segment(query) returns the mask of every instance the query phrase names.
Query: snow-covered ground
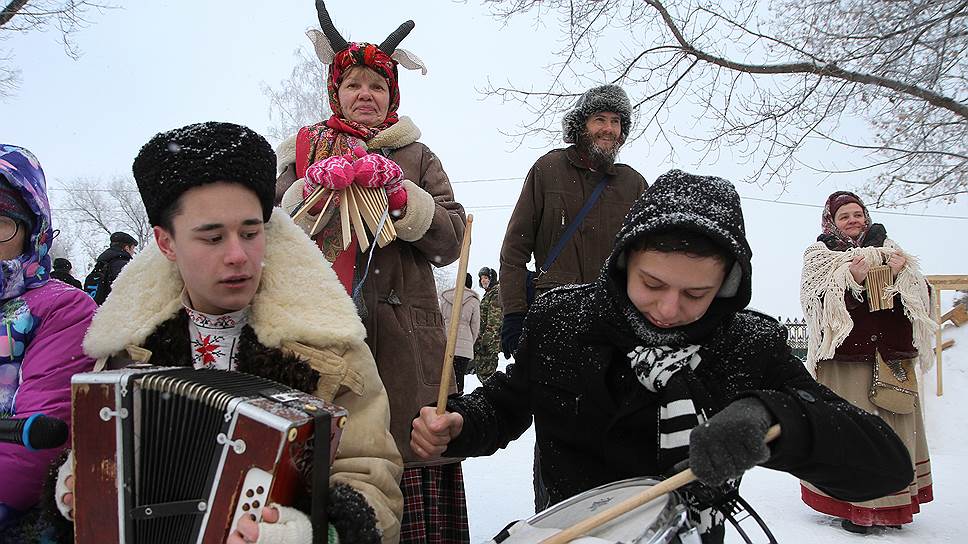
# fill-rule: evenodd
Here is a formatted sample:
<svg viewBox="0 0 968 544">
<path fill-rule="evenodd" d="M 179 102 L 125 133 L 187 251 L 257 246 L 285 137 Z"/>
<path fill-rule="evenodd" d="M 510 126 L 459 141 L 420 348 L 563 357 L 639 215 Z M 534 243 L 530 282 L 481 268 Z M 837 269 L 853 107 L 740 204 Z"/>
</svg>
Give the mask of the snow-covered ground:
<svg viewBox="0 0 968 544">
<path fill-rule="evenodd" d="M 780 543 L 822 542 L 826 544 L 855 543 L 860 539 L 880 543 L 968 543 L 968 532 L 962 522 L 968 523 L 968 428 L 963 419 L 968 412 L 968 325 L 956 329 L 948 325 L 943 337 L 955 339 L 956 345 L 944 352 L 943 371 L 943 397 L 936 397 L 935 369 L 931 369 L 924 377 L 926 427 L 932 462 L 935 501 L 925 505 L 912 523 L 900 529 L 880 529 L 866 536 L 850 534 L 840 528 L 839 520 L 815 512 L 801 502 L 798 480 L 787 474 L 759 468 L 750 471 L 744 479 L 742 494 L 764 519 Z M 486 542 L 511 521 L 528 517 L 533 514 L 532 467 L 534 435 L 531 429 L 506 449 L 490 457 L 468 459 L 463 463 L 472 543 Z M 469 375 L 464 390 L 474 390 L 480 383 Z M 727 543 L 743 542 L 731 529 L 726 538 Z"/>
</svg>

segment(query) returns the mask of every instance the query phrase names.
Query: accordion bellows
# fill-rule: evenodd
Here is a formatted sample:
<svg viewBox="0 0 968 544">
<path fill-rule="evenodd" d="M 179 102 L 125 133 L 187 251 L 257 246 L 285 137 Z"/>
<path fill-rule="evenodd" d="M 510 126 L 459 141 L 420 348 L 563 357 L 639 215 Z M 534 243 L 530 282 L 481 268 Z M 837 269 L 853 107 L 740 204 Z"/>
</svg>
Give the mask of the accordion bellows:
<svg viewBox="0 0 968 544">
<path fill-rule="evenodd" d="M 124 369 L 75 375 L 72 379 L 75 494 L 75 542 L 163 543 L 224 542 L 242 515 L 260 515 L 262 506 L 271 502 L 289 505 L 309 502 L 314 479 L 328 489 L 328 473 L 347 414 L 344 409 L 272 381 L 243 373 L 214 370 L 175 369 L 135 365 Z"/>
</svg>

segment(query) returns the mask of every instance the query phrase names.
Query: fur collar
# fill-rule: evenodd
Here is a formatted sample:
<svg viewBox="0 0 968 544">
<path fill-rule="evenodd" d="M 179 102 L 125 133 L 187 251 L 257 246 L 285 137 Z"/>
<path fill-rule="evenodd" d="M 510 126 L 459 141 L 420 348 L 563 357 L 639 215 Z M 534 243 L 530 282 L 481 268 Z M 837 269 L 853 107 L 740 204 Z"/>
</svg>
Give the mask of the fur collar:
<svg viewBox="0 0 968 544">
<path fill-rule="evenodd" d="M 401 116 L 398 122 L 379 133 L 367 143 L 368 148 L 373 149 L 381 148 L 398 149 L 417 141 L 421 135 L 420 130 L 408 116 Z M 277 174 L 281 174 L 287 166 L 296 162 L 296 146 L 297 132 L 282 142 L 276 147 L 277 165 Z"/>
<path fill-rule="evenodd" d="M 279 348 L 284 339 L 318 347 L 364 340 L 365 331 L 353 304 L 329 265 L 313 243 L 282 210 L 277 208 L 266 226 L 267 245 L 260 288 L 253 299 L 249 323 L 261 345 L 272 348 Z M 84 339 L 84 352 L 97 359 L 110 356 L 130 345 L 142 345 L 151 333 L 164 322 L 172 318 L 182 308 L 181 295 L 184 285 L 175 265 L 162 254 L 155 244 L 150 244 L 124 268 L 112 287 L 112 292 L 105 304 L 99 308 Z"/>
<path fill-rule="evenodd" d="M 419 139 L 421 135 L 420 131 L 410 118 L 406 116 L 402 116 L 395 124 L 382 131 L 367 142 L 367 148 L 372 149 L 384 148 L 393 149 L 398 149 L 415 142 Z"/>
</svg>

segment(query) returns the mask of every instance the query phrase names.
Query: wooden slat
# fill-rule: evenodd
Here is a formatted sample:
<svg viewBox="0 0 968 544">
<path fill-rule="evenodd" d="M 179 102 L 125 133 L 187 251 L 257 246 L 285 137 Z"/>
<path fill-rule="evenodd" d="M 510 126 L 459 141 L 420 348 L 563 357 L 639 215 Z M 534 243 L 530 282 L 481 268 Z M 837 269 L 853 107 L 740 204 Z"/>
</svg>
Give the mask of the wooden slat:
<svg viewBox="0 0 968 544">
<path fill-rule="evenodd" d="M 934 286 L 944 290 L 957 290 L 968 289 L 968 275 L 927 275 L 926 280 Z"/>
<path fill-rule="evenodd" d="M 956 305 L 950 310 L 940 317 L 939 323 L 943 323 L 946 321 L 950 320 L 957 326 L 961 326 L 968 322 L 968 307 L 967 309 L 964 303 Z"/>
</svg>

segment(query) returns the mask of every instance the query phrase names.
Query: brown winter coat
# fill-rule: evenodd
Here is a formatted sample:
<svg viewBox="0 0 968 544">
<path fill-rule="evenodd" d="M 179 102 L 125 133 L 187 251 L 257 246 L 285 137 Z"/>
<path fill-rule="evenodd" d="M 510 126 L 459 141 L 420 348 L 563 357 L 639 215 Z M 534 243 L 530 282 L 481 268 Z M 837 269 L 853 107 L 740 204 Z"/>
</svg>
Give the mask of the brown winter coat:
<svg viewBox="0 0 968 544">
<path fill-rule="evenodd" d="M 373 138 L 368 144 L 371 151 L 381 150 L 403 169 L 408 198 L 406 216 L 394 222 L 399 238 L 384 248 L 376 248 L 362 294 L 366 315 L 362 317 L 367 333 L 366 342 L 372 352 L 389 397 L 391 413 L 391 432 L 407 467 L 452 463 L 454 459 L 420 460 L 410 449 L 410 422 L 421 407 L 436 400 L 446 342 L 443 319 L 439 307 L 435 282 L 431 266 L 444 266 L 458 259 L 465 220 L 463 207 L 454 200 L 453 190 L 439 160 L 428 147 L 416 141 L 420 132 L 409 118 L 403 116 L 400 121 Z M 284 141 L 278 152 L 280 177 L 291 176 L 295 153 L 286 154 L 286 149 L 295 147 Z M 284 194 L 281 205 L 288 210 L 301 199 L 303 180 L 296 180 Z M 307 215 L 301 225 L 307 232 L 317 218 Z M 357 270 L 362 271 L 366 267 L 365 255 L 359 254 Z M 457 392 L 453 377 L 450 384 L 451 393 Z"/>
<path fill-rule="evenodd" d="M 527 311 L 526 292 L 526 266 L 533 254 L 536 268 L 544 263 L 548 254 L 599 182 L 603 174 L 586 167 L 574 145 L 567 148 L 553 150 L 538 159 L 528 174 L 507 228 L 500 255 L 501 301 L 504 315 Z M 562 285 L 592 282 L 597 278 L 614 242 L 614 238 L 632 204 L 647 186 L 643 177 L 631 167 L 616 163 L 606 171 L 610 179 L 598 200 L 548 271 L 535 281 L 537 294 Z"/>
</svg>

